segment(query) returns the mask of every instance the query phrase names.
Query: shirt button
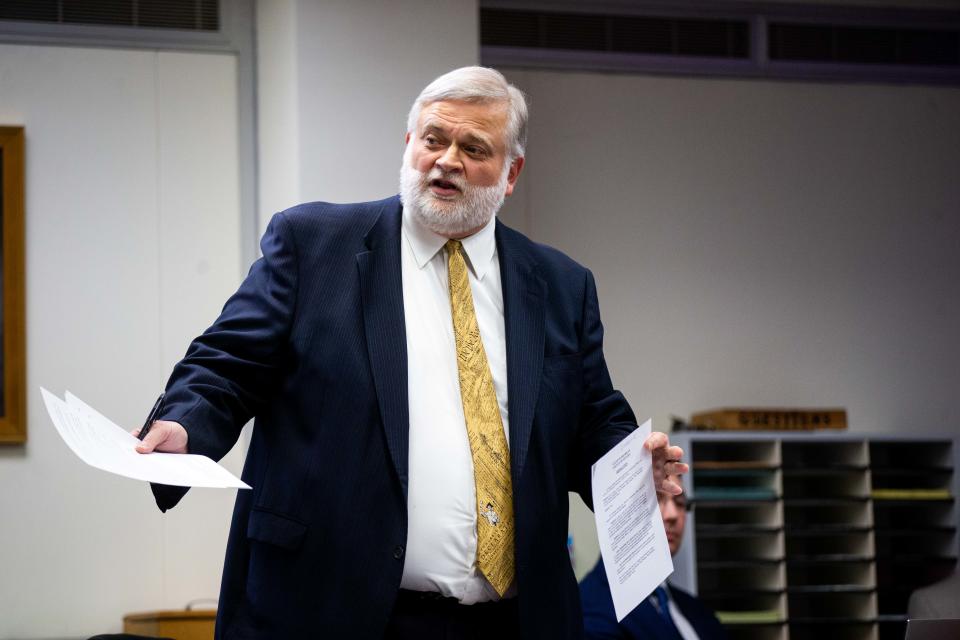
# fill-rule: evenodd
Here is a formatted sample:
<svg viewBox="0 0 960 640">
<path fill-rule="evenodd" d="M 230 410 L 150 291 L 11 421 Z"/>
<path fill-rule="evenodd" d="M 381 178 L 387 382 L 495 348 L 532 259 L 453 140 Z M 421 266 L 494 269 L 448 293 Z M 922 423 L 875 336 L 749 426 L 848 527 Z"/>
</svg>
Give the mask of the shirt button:
<svg viewBox="0 0 960 640">
<path fill-rule="evenodd" d="M 400 545 L 396 546 L 393 552 L 393 557 L 398 560 L 402 558 L 404 554 L 404 547 Z"/>
</svg>

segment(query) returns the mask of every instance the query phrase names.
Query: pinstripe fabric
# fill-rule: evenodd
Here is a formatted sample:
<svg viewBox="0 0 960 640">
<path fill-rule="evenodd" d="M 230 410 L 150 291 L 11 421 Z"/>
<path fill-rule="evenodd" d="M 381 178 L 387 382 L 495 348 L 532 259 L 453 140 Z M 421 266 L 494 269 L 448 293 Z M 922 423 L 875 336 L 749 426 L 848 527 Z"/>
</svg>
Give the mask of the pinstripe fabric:
<svg viewBox="0 0 960 640">
<path fill-rule="evenodd" d="M 461 396 L 474 469 L 477 506 L 477 567 L 502 598 L 514 579 L 514 525 L 510 457 L 489 365 L 481 338 L 461 243 L 451 239 L 447 244 L 450 300 L 455 336 Z"/>
</svg>

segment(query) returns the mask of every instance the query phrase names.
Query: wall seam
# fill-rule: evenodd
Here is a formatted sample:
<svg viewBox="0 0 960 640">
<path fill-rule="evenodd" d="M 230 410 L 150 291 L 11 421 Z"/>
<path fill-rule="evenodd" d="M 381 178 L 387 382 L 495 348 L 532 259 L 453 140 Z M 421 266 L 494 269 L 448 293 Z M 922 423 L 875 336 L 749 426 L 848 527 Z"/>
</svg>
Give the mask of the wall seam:
<svg viewBox="0 0 960 640">
<path fill-rule="evenodd" d="M 160 109 L 160 51 L 154 51 L 154 104 L 155 166 L 155 211 L 157 256 L 156 260 L 157 276 L 157 306 L 158 312 L 157 369 L 158 379 L 163 380 L 164 364 L 164 327 L 163 300 L 164 288 L 162 263 L 164 254 L 162 220 L 162 195 L 163 182 L 161 146 L 162 142 L 161 129 L 162 123 Z M 161 518 L 162 533 L 160 547 L 160 579 L 161 603 L 167 600 L 167 546 L 168 532 L 166 519 Z"/>
</svg>

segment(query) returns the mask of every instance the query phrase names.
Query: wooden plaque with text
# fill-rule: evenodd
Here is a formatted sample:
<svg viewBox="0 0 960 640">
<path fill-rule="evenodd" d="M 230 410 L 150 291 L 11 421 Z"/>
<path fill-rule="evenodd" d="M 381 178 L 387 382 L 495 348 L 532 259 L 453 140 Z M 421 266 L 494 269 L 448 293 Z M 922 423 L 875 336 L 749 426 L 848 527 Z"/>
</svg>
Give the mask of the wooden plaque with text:
<svg viewBox="0 0 960 640">
<path fill-rule="evenodd" d="M 847 429 L 847 410 L 840 408 L 810 409 L 725 408 L 693 414 L 688 427 L 695 430 L 722 430 L 735 431 L 740 430 L 797 431 L 833 429 Z"/>
</svg>

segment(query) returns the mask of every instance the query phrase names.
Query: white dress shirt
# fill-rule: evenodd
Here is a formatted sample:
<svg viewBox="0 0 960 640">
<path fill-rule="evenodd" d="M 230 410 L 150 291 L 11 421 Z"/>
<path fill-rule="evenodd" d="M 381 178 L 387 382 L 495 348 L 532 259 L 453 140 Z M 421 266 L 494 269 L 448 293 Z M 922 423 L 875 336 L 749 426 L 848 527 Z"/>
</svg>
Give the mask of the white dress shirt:
<svg viewBox="0 0 960 640">
<path fill-rule="evenodd" d="M 402 275 L 408 370 L 409 436 L 408 536 L 401 587 L 408 590 L 437 592 L 466 604 L 498 599 L 496 592 L 476 568 L 477 518 L 473 467 L 460 392 L 455 342 L 448 287 L 447 256 L 444 247 L 447 239 L 423 227 L 404 208 L 401 235 Z M 462 240 L 480 333 L 489 363 L 505 432 L 509 443 L 505 337 L 502 288 L 494 233 L 495 217 L 477 233 Z"/>
</svg>

